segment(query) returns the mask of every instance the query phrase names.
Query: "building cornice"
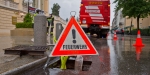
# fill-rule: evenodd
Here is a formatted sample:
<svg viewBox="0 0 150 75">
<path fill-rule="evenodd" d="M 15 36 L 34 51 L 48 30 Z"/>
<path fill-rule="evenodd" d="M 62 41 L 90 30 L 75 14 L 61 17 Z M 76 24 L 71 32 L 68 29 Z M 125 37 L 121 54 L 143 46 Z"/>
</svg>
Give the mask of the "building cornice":
<svg viewBox="0 0 150 75">
<path fill-rule="evenodd" d="M 19 9 L 11 7 L 3 5 L 0 5 L 0 7 L 7 8 L 7 9 L 16 10 L 17 11 Z"/>
<path fill-rule="evenodd" d="M 8 9 L 21 12 L 26 13 L 28 12 L 26 11 L 24 11 L 14 8 L 8 6 L 0 5 L 0 7 L 7 9 Z"/>
</svg>

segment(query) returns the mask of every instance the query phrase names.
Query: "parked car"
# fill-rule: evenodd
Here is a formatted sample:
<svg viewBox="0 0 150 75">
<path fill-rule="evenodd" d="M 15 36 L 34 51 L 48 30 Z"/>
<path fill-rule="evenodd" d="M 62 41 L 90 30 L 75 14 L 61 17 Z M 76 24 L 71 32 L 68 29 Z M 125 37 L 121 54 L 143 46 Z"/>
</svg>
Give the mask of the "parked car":
<svg viewBox="0 0 150 75">
<path fill-rule="evenodd" d="M 120 28 L 119 27 L 116 31 L 116 34 L 124 34 L 124 29 Z"/>
</svg>

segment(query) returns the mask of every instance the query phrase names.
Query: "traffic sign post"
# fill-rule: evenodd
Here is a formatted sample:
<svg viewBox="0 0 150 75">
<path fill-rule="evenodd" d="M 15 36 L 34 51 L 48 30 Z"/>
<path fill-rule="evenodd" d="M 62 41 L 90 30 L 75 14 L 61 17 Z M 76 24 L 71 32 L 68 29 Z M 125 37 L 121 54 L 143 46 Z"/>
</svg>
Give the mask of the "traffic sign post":
<svg viewBox="0 0 150 75">
<path fill-rule="evenodd" d="M 98 55 L 98 53 L 92 44 L 87 36 L 84 32 L 81 27 L 77 22 L 73 16 L 72 16 L 65 28 L 63 30 L 57 42 L 49 56 L 49 57 L 64 56 L 69 56 L 84 55 Z"/>
</svg>

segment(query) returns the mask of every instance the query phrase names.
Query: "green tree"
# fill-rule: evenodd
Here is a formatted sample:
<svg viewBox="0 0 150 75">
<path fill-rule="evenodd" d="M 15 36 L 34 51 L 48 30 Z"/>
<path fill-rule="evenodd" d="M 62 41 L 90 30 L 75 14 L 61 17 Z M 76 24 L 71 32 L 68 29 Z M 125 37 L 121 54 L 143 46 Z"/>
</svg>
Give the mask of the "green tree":
<svg viewBox="0 0 150 75">
<path fill-rule="evenodd" d="M 68 22 L 68 18 L 66 18 L 66 22 Z"/>
<path fill-rule="evenodd" d="M 59 16 L 59 9 L 61 8 L 58 3 L 54 3 L 52 9 L 51 7 L 52 11 L 52 14 L 56 16 Z"/>
<path fill-rule="evenodd" d="M 139 19 L 142 18 L 148 17 L 150 14 L 150 0 L 115 0 L 114 3 L 117 3 L 116 8 L 115 12 L 116 11 L 117 11 L 121 9 L 122 9 L 122 12 L 124 17 L 128 16 L 128 18 L 133 18 L 131 17 L 137 18 L 137 28 L 139 31 Z"/>
<path fill-rule="evenodd" d="M 24 21 L 22 22 L 20 22 L 16 24 L 16 28 L 33 28 L 33 26 L 31 25 L 33 25 L 32 21 L 33 19 L 30 13 L 27 13 L 24 18 Z"/>
<path fill-rule="evenodd" d="M 24 23 L 32 23 L 33 18 L 32 17 L 30 13 L 27 13 L 25 17 L 24 18 Z"/>
</svg>

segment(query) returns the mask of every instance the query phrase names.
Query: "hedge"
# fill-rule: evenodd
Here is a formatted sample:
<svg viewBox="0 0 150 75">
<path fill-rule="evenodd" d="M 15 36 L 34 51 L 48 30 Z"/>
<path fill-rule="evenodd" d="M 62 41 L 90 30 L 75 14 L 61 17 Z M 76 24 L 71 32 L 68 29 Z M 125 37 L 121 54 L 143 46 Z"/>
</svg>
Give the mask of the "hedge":
<svg viewBox="0 0 150 75">
<path fill-rule="evenodd" d="M 28 12 L 24 18 L 24 22 L 16 23 L 16 28 L 33 28 L 33 23 L 32 22 L 33 18 L 32 20 L 32 15 L 29 13 Z"/>
<path fill-rule="evenodd" d="M 27 22 L 28 23 L 22 22 L 21 23 L 17 23 L 16 26 L 16 28 L 33 28 L 33 23 Z"/>
<path fill-rule="evenodd" d="M 150 29 L 148 28 L 144 28 L 146 29 L 140 29 L 142 37 L 143 36 L 150 36 Z M 137 35 L 137 29 L 133 29 L 132 31 L 131 29 L 131 35 Z M 128 34 L 127 30 L 125 33 L 126 34 Z"/>
</svg>

